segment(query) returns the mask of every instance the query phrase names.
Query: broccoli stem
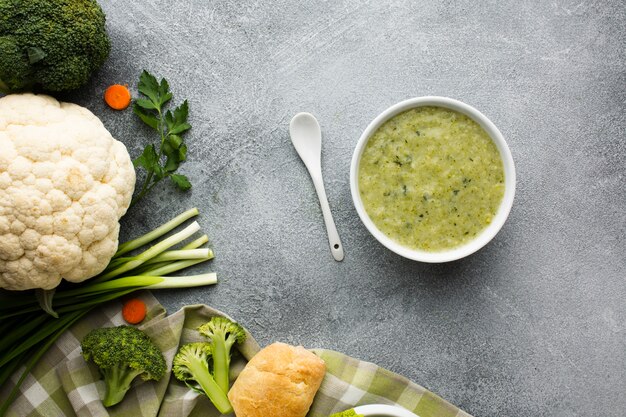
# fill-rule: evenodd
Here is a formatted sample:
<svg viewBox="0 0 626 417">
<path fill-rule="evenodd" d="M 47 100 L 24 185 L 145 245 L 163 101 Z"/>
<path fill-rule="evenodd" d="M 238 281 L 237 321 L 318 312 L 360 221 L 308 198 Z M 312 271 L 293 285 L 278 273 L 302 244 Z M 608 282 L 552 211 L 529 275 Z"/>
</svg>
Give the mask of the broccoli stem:
<svg viewBox="0 0 626 417">
<path fill-rule="evenodd" d="M 131 368 L 125 364 L 120 364 L 120 365 L 102 370 L 106 386 L 106 393 L 102 403 L 106 407 L 112 406 L 122 401 L 134 378 L 143 373 L 143 370 L 136 370 Z"/>
<path fill-rule="evenodd" d="M 215 381 L 216 381 L 218 385 L 223 391 L 228 392 L 229 388 L 229 350 L 226 346 L 223 337 L 215 337 L 213 340 L 213 361 Z"/>
<path fill-rule="evenodd" d="M 226 392 L 221 389 L 211 375 L 209 371 L 206 363 L 195 357 L 189 357 L 189 369 L 195 380 L 218 410 L 221 414 L 229 414 L 233 412 L 232 406 L 226 395 Z"/>
</svg>

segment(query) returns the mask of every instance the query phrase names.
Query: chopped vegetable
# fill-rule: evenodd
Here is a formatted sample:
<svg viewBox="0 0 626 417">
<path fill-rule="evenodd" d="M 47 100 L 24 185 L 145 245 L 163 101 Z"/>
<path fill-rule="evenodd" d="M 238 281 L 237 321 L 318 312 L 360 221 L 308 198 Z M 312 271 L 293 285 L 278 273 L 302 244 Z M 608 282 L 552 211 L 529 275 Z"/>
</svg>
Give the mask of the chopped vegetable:
<svg viewBox="0 0 626 417">
<path fill-rule="evenodd" d="M 125 302 L 123 306 L 122 313 L 124 319 L 127 323 L 132 324 L 137 324 L 143 321 L 146 317 L 147 309 L 145 303 L 141 300 L 137 298 L 133 298 Z"/>
<path fill-rule="evenodd" d="M 110 52 L 110 42 L 105 29 L 105 15 L 96 0 L 0 0 L 0 91 L 6 93 L 27 90 L 40 87 L 47 91 L 73 90 L 82 86 L 89 80 L 90 75 L 104 63 Z"/>
<path fill-rule="evenodd" d="M 166 365 L 163 355 L 159 349 L 145 333 L 131 326 L 118 326 L 120 327 L 99 328 L 93 330 L 86 335 L 81 342 L 82 354 L 86 361 L 91 360 L 97 365 L 105 380 L 106 392 L 102 403 L 106 407 L 110 407 L 122 401 L 133 380 L 139 376 L 145 381 L 150 380 L 159 380 L 165 375 Z"/>
<path fill-rule="evenodd" d="M 124 110 L 130 105 L 131 101 L 131 94 L 127 87 L 123 85 L 118 84 L 114 84 L 109 87 L 105 90 L 104 99 L 107 104 L 113 109 L 118 110 Z"/>
<path fill-rule="evenodd" d="M 40 308 L 35 292 L 19 293 L 0 291 L 0 331 L 3 336 L 0 340 L 0 386 L 4 385 L 21 364 L 26 365 L 8 397 L 0 405 L 0 417 L 4 414 L 17 394 L 23 380 L 38 360 L 66 329 L 94 308 L 108 301 L 118 299 L 140 289 L 183 288 L 215 284 L 217 280 L 215 273 L 178 277 L 168 275 L 213 258 L 212 250 L 202 249 L 203 256 L 199 256 L 198 249 L 209 239 L 204 235 L 175 250 L 168 250 L 194 235 L 200 229 L 196 222 L 158 242 L 145 251 L 133 256 L 121 256 L 151 243 L 198 214 L 198 210 L 194 208 L 180 215 L 149 233 L 121 245 L 105 270 L 100 275 L 83 283 L 77 284 L 64 282 L 56 290 L 50 305 L 60 318 L 55 318 Z M 171 257 L 173 251 L 177 256 Z"/>
<path fill-rule="evenodd" d="M 134 113 L 146 124 L 158 132 L 160 142 L 156 147 L 152 144 L 146 146 L 141 155 L 133 161 L 135 165 L 144 168 L 146 172 L 146 177 L 140 190 L 132 201 L 131 205 L 137 202 L 150 190 L 163 179 L 169 178 L 178 189 L 185 191 L 191 188 L 191 184 L 186 176 L 176 173 L 180 164 L 186 160 L 187 148 L 182 135 L 192 127 L 187 121 L 189 108 L 187 100 L 172 111 L 165 111 L 165 105 L 174 97 L 170 91 L 168 82 L 163 78 L 159 83 L 156 78 L 144 70 L 140 76 L 138 90 L 146 97 L 136 99 L 133 108 Z"/>
<path fill-rule="evenodd" d="M 228 399 L 225 391 L 219 387 L 209 369 L 209 362 L 213 353 L 212 347 L 209 343 L 197 342 L 181 346 L 173 361 L 172 370 L 176 378 L 184 383 L 190 388 L 198 392 L 205 393 L 221 414 L 229 414 L 233 412 L 233 408 Z"/>
<path fill-rule="evenodd" d="M 230 350 L 235 343 L 242 343 L 246 338 L 246 333 L 242 326 L 224 317 L 216 317 L 211 317 L 210 321 L 199 327 L 198 330 L 202 335 L 208 338 L 212 348 L 214 377 L 218 385 L 223 391 L 228 392 L 229 382 Z"/>
</svg>

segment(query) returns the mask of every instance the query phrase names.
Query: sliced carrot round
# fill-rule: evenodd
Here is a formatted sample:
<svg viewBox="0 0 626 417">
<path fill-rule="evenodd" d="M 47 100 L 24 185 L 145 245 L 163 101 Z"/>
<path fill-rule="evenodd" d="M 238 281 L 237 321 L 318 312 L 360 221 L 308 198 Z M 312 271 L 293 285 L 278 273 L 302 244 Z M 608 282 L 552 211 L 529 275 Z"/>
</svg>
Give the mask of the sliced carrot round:
<svg viewBox="0 0 626 417">
<path fill-rule="evenodd" d="M 130 105 L 131 101 L 131 96 L 130 92 L 126 86 L 118 84 L 114 84 L 107 88 L 104 95 L 104 99 L 107 104 L 113 109 L 117 110 L 121 110 L 125 109 Z"/>
<path fill-rule="evenodd" d="M 145 303 L 139 299 L 135 298 L 129 300 L 125 302 L 123 306 L 122 313 L 124 320 L 130 324 L 137 324 L 144 320 L 146 316 L 147 310 Z"/>
</svg>

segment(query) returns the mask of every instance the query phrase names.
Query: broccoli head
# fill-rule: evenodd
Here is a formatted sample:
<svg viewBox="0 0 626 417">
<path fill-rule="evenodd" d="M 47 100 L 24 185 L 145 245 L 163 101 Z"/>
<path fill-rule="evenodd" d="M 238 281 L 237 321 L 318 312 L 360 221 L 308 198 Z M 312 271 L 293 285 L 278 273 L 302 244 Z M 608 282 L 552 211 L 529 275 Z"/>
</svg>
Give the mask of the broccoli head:
<svg viewBox="0 0 626 417">
<path fill-rule="evenodd" d="M 236 343 L 242 343 L 246 338 L 246 334 L 243 327 L 227 318 L 223 317 L 212 317 L 208 322 L 198 328 L 199 333 L 208 338 L 212 349 L 215 381 L 223 391 L 228 392 L 229 388 L 229 377 L 230 353 L 232 346 Z"/>
<path fill-rule="evenodd" d="M 106 393 L 102 403 L 107 407 L 114 405 L 122 401 L 133 380 L 138 376 L 145 380 L 160 380 L 166 372 L 166 365 L 165 360 L 160 350 L 145 333 L 131 326 L 120 326 L 94 329 L 85 336 L 81 343 L 82 353 L 85 360 L 91 360 L 98 366 L 106 384 Z"/>
<path fill-rule="evenodd" d="M 329 417 L 364 417 L 363 415 L 359 414 L 356 413 L 354 409 L 350 409 L 345 411 L 333 414 Z"/>
<path fill-rule="evenodd" d="M 0 90 L 5 93 L 39 88 L 52 92 L 76 89 L 85 84 L 92 73 L 102 65 L 109 55 L 110 41 L 105 29 L 105 15 L 96 0 L 1 0 L 0 5 Z"/>
<path fill-rule="evenodd" d="M 212 354 L 211 344 L 199 342 L 182 345 L 173 360 L 172 371 L 177 379 L 184 382 L 187 386 L 196 391 L 207 395 L 221 414 L 229 414 L 233 412 L 233 408 L 225 392 L 216 383 L 209 369 L 209 364 Z"/>
</svg>

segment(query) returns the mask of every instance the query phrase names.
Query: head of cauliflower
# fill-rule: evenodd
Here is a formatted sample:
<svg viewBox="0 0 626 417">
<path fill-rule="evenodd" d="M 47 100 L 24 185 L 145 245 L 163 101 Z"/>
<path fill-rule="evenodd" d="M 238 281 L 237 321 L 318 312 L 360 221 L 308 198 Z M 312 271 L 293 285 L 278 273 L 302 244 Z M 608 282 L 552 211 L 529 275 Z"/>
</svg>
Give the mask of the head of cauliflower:
<svg viewBox="0 0 626 417">
<path fill-rule="evenodd" d="M 135 171 L 128 152 L 122 143 L 114 139 L 98 118 L 86 108 L 73 104 L 60 102 L 49 96 L 29 94 L 16 94 L 0 98 L 0 289 L 23 290 L 36 288 L 53 289 L 64 279 L 73 282 L 79 282 L 96 275 L 104 269 L 117 249 L 120 218 L 129 207 L 135 183 Z"/>
</svg>

